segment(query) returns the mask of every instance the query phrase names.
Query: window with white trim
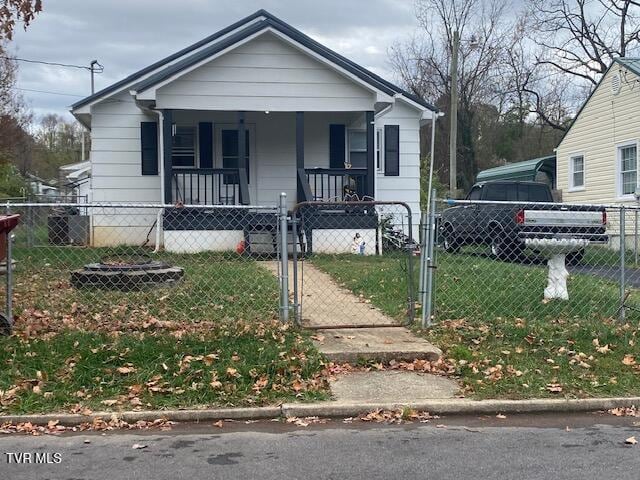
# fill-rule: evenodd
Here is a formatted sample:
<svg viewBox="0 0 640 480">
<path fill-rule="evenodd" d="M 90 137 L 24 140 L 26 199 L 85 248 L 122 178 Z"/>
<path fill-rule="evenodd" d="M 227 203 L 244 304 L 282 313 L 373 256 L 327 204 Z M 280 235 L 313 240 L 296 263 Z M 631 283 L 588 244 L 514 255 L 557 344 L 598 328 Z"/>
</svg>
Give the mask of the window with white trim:
<svg viewBox="0 0 640 480">
<path fill-rule="evenodd" d="M 638 183 L 637 145 L 635 143 L 618 147 L 619 175 L 619 191 L 620 195 L 631 195 L 635 193 L 637 189 Z"/>
<path fill-rule="evenodd" d="M 384 152 L 383 145 L 383 129 L 376 129 L 376 167 L 378 171 L 384 171 L 383 158 L 383 150 Z"/>
<path fill-rule="evenodd" d="M 352 168 L 367 168 L 367 140 L 366 131 L 362 130 L 349 130 L 348 135 L 349 157 L 349 162 Z"/>
<path fill-rule="evenodd" d="M 585 184 L 585 161 L 583 155 L 575 155 L 570 157 L 569 162 L 569 185 L 570 189 L 579 189 L 584 188 Z"/>
<path fill-rule="evenodd" d="M 195 167 L 197 130 L 195 126 L 187 126 L 173 125 L 173 132 L 172 165 L 175 167 Z"/>
</svg>

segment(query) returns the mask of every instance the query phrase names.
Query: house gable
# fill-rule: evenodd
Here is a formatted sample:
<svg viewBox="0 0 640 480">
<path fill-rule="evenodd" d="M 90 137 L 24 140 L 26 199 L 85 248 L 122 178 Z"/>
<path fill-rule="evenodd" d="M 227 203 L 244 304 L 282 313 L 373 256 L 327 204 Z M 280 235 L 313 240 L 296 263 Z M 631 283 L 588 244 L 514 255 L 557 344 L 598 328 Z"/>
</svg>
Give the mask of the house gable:
<svg viewBox="0 0 640 480">
<path fill-rule="evenodd" d="M 253 14 L 186 48 L 133 74 L 122 80 L 78 102 L 71 107 L 72 112 L 83 124 L 90 125 L 90 107 L 107 98 L 130 89 L 138 90 L 152 86 L 157 80 L 161 81 L 193 63 L 205 60 L 208 52 L 219 49 L 220 45 L 228 44 L 267 27 L 274 29 L 305 46 L 306 48 L 378 90 L 392 96 L 400 97 L 416 108 L 425 112 L 428 117 L 431 111 L 438 111 L 435 107 L 387 81 L 322 45 L 264 10 L 259 10 Z"/>
<path fill-rule="evenodd" d="M 239 110 L 292 111 L 301 110 L 326 111 L 359 111 L 371 109 L 373 104 L 380 99 L 380 92 L 317 59 L 296 47 L 283 38 L 272 32 L 264 32 L 256 37 L 178 77 L 154 91 L 156 108 L 184 108 L 222 110 L 230 109 Z M 382 97 L 392 102 L 392 96 Z"/>
</svg>

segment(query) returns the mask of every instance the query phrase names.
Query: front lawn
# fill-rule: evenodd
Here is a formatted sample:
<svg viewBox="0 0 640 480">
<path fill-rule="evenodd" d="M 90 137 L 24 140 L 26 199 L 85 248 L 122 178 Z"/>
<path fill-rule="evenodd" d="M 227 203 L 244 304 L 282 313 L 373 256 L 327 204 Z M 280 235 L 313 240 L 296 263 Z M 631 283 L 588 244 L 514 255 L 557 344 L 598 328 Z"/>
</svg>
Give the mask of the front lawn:
<svg viewBox="0 0 640 480">
<path fill-rule="evenodd" d="M 0 338 L 0 414 L 98 410 L 150 409 L 271 404 L 294 399 L 316 400 L 328 397 L 320 355 L 304 332 L 277 322 L 278 279 L 258 262 L 234 253 L 158 254 L 136 247 L 100 248 L 47 246 L 27 248 L 18 245 L 15 250 L 16 261 L 14 303 L 16 319 L 13 336 Z M 74 288 L 70 283 L 69 272 L 106 256 L 142 254 L 185 268 L 185 277 L 175 285 L 128 291 Z"/>
<path fill-rule="evenodd" d="M 210 327 L 206 332 L 175 332 L 115 333 L 63 331 L 40 338 L 0 337 L 0 413 L 72 412 L 116 410 L 178 408 L 216 406 L 261 405 L 296 399 L 315 400 L 327 397 L 320 358 L 310 341 L 298 331 L 275 322 L 257 323 L 234 322 Z"/>
<path fill-rule="evenodd" d="M 640 356 L 640 346 L 637 339 L 640 314 L 635 310 L 628 310 L 626 324 L 618 324 L 619 288 L 617 284 L 586 274 L 575 274 L 569 280 L 570 301 L 542 302 L 542 292 L 546 283 L 546 267 L 516 264 L 496 261 L 481 255 L 455 255 L 439 254 L 436 275 L 436 317 L 434 327 L 422 334 L 443 349 L 447 360 L 453 364 L 467 394 L 475 398 L 523 398 L 567 395 L 580 397 L 640 394 Z M 314 259 L 314 264 L 331 274 L 341 283 L 371 300 L 372 304 L 390 314 L 401 316 L 405 309 L 406 283 L 397 259 L 393 257 L 363 257 L 347 255 Z M 640 294 L 634 290 L 627 302 L 629 306 L 640 307 Z"/>
<path fill-rule="evenodd" d="M 134 247 L 100 248 L 47 246 L 30 248 L 16 247 L 14 257 L 17 262 L 15 277 L 15 309 L 17 330 L 52 331 L 72 324 L 92 331 L 102 326 L 108 332 L 122 324 L 131 329 L 149 321 L 192 322 L 215 321 L 229 319 L 252 320 L 276 319 L 278 308 L 278 283 L 276 277 L 254 260 L 232 253 L 173 254 L 164 252 L 153 254 L 151 250 Z M 184 278 L 175 285 L 168 287 L 150 287 L 135 291 L 125 291 L 102 289 L 77 289 L 70 284 L 70 272 L 107 256 L 139 256 L 143 254 L 184 269 Z"/>
</svg>

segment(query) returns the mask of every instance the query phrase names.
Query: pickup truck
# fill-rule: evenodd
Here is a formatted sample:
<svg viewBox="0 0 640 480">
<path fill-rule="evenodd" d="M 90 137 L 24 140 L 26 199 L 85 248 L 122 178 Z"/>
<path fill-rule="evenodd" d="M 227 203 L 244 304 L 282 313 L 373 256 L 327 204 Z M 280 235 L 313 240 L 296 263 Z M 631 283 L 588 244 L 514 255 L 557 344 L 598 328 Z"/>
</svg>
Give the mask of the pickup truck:
<svg viewBox="0 0 640 480">
<path fill-rule="evenodd" d="M 445 250 L 451 253 L 459 251 L 462 246 L 473 244 L 490 245 L 492 255 L 500 259 L 518 259 L 529 244 L 542 239 L 570 239 L 585 240 L 591 243 L 606 243 L 608 239 L 606 232 L 607 215 L 604 207 L 555 204 L 549 186 L 543 183 L 519 181 L 488 181 L 475 184 L 468 194 L 465 201 L 443 211 L 439 224 L 440 239 Z M 578 264 L 584 256 L 584 247 L 566 256 L 567 264 Z"/>
</svg>

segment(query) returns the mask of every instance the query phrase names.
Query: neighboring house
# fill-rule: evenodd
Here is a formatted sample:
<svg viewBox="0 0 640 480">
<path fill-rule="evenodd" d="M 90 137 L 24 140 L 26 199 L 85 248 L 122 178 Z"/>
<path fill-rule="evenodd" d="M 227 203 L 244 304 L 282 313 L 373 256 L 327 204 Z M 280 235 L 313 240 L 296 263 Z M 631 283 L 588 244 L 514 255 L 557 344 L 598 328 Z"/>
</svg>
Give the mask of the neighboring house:
<svg viewBox="0 0 640 480">
<path fill-rule="evenodd" d="M 240 21 L 72 105 L 72 114 L 91 131 L 91 189 L 93 202 L 131 202 L 175 204 L 238 205 L 275 205 L 281 192 L 286 192 L 289 208 L 302 201 L 318 200 L 328 202 L 343 198 L 345 184 L 352 184 L 359 196 L 388 201 L 404 201 L 411 207 L 416 228 L 420 215 L 420 162 L 419 131 L 421 122 L 430 120 L 437 109 L 331 50 L 262 9 Z M 208 230 L 233 232 L 224 248 L 232 247 L 248 228 L 248 224 L 201 217 L 217 215 L 210 212 L 191 212 L 192 224 L 185 223 L 175 209 L 165 209 L 162 225 L 165 248 L 175 250 L 185 232 L 198 232 L 205 245 Z M 151 213 L 128 222 L 129 230 L 117 241 L 135 243 L 146 238 L 157 217 Z M 113 227 L 123 225 L 121 218 L 106 217 L 93 219 L 93 243 L 114 243 Z M 345 212 L 344 226 L 350 224 Z"/>
<path fill-rule="evenodd" d="M 612 64 L 579 112 L 570 128 L 556 149 L 557 159 L 557 183 L 562 192 L 563 201 L 569 203 L 610 203 L 635 202 L 634 193 L 639 190 L 638 159 L 638 142 L 640 138 L 640 59 L 630 58 L 617 58 Z"/>
<path fill-rule="evenodd" d="M 45 199 L 54 197 L 58 195 L 58 189 L 49 182 L 33 174 L 27 173 L 25 175 L 28 186 L 31 194 L 35 196 L 40 199 Z"/>
<path fill-rule="evenodd" d="M 82 161 L 64 165 L 59 168 L 60 172 L 61 184 L 67 193 L 68 199 L 70 202 L 85 203 L 89 200 L 91 173 L 91 164 L 89 160 Z"/>
</svg>

